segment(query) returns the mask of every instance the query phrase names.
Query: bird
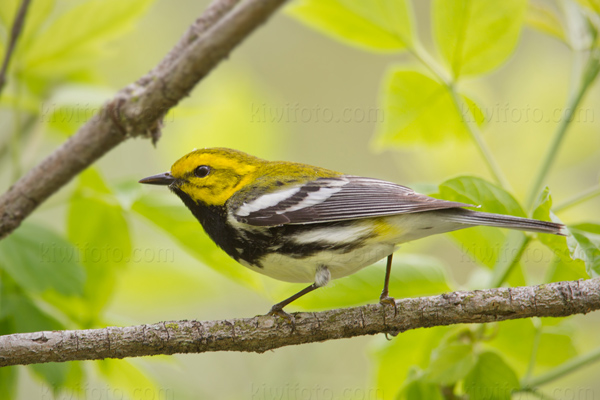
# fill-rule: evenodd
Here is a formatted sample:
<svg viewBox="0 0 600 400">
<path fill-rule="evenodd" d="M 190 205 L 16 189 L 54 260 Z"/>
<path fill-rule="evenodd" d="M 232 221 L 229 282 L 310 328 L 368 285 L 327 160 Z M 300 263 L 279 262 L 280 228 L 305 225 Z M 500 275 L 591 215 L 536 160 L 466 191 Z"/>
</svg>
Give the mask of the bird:
<svg viewBox="0 0 600 400">
<path fill-rule="evenodd" d="M 437 234 L 478 226 L 488 226 L 566 236 L 566 226 L 557 223 L 469 210 L 477 205 L 439 199 L 418 193 L 408 187 L 378 179 L 351 175 L 301 163 L 282 161 L 268 161 L 237 150 L 225 148 L 205 148 L 192 151 L 175 162 L 170 171 L 140 179 L 139 183 L 166 186 L 181 199 L 212 240 L 231 257 L 247 268 L 281 281 L 311 284 L 304 289 L 272 306 L 267 315 L 290 316 L 282 309 L 298 298 L 328 284 L 330 280 L 344 277 L 387 257 L 386 270 L 379 303 L 396 307 L 395 299 L 388 294 L 393 254 L 400 244 Z"/>
</svg>

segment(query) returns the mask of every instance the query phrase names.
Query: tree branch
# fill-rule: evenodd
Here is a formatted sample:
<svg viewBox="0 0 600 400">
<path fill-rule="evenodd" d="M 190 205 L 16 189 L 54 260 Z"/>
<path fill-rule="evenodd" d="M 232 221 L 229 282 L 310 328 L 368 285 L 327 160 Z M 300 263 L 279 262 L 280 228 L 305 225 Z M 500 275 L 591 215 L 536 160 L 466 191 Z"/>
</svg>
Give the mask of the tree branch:
<svg viewBox="0 0 600 400">
<path fill-rule="evenodd" d="M 146 75 L 138 80 L 137 83 L 145 86 L 151 81 L 152 77 L 158 75 L 169 68 L 183 53 L 190 45 L 219 20 L 238 4 L 240 0 L 213 0 L 199 18 L 191 25 L 178 42 L 160 62 Z"/>
<path fill-rule="evenodd" d="M 419 328 L 465 323 L 482 323 L 533 317 L 560 317 L 600 310 L 600 278 L 595 279 L 554 283 L 527 287 L 505 288 L 449 293 L 436 296 L 397 300 L 398 313 L 395 317 L 393 307 L 370 305 L 312 313 L 296 313 L 294 326 L 276 317 L 262 316 L 251 318 L 216 321 L 173 321 L 147 325 L 73 331 L 48 331 L 0 336 L 0 366 L 79 360 L 132 357 L 165 354 L 223 351 L 263 352 L 285 346 L 382 333 L 396 333 Z"/>
<path fill-rule="evenodd" d="M 59 148 L 14 184 L 0 199 L 0 239 L 14 230 L 35 208 L 79 173 L 116 146 L 130 137 L 142 136 L 158 140 L 164 115 L 191 91 L 196 84 L 207 75 L 219 62 L 227 57 L 231 50 L 274 12 L 286 0 L 246 0 L 233 9 L 238 0 L 221 0 L 212 2 L 201 18 L 189 29 L 177 45 L 154 70 L 144 77 L 123 89 Z"/>
<path fill-rule="evenodd" d="M 19 8 L 15 17 L 11 31 L 9 42 L 2 65 L 0 69 L 0 94 L 6 82 L 6 76 L 11 57 L 16 47 L 17 41 L 23 29 L 25 18 L 31 0 L 23 0 Z"/>
</svg>

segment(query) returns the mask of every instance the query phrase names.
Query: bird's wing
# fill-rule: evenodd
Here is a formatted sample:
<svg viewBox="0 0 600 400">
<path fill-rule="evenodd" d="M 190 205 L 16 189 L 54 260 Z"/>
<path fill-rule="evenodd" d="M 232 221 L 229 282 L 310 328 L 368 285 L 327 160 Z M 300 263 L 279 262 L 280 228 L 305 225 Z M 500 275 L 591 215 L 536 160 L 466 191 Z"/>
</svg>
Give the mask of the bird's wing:
<svg viewBox="0 0 600 400">
<path fill-rule="evenodd" d="M 241 205 L 232 211 L 233 215 L 239 222 L 256 226 L 277 226 L 287 224 L 305 224 L 356 219 L 461 207 L 477 207 L 469 204 L 441 200 L 417 193 L 407 187 L 380 180 L 347 175 L 336 178 L 320 178 L 306 183 L 263 195 Z"/>
</svg>

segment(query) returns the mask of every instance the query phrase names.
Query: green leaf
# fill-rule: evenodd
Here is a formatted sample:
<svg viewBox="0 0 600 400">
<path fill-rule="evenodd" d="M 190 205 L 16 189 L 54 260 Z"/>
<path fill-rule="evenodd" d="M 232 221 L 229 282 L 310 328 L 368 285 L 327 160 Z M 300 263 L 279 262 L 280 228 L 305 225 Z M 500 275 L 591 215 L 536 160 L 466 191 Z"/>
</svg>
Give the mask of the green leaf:
<svg viewBox="0 0 600 400">
<path fill-rule="evenodd" d="M 22 47 L 30 46 L 31 42 L 38 39 L 37 35 L 39 31 L 44 25 L 52 13 L 52 12 L 56 10 L 56 0 L 46 0 L 42 2 L 37 2 L 34 6 L 30 6 L 27 11 L 26 22 L 20 38 L 19 46 L 24 46 Z"/>
<path fill-rule="evenodd" d="M 580 259 L 573 259 L 567 242 L 567 238 L 555 235 L 538 235 L 538 239 L 553 252 L 557 259 L 552 265 L 552 276 L 549 282 L 564 280 L 574 280 L 582 278 L 588 278 L 584 261 Z M 545 221 L 558 222 L 562 222 L 551 212 L 552 204 L 552 200 L 549 188 L 546 187 L 541 194 L 533 213 L 533 218 Z"/>
<path fill-rule="evenodd" d="M 536 361 L 536 365 L 542 367 L 553 367 L 561 364 L 577 355 L 577 351 L 573 342 L 574 336 L 572 332 L 566 334 L 553 331 L 552 327 L 544 327 L 540 339 Z"/>
<path fill-rule="evenodd" d="M 0 368 L 0 398 L 9 400 L 16 398 L 17 389 L 18 371 L 18 366 L 8 366 Z"/>
<path fill-rule="evenodd" d="M 8 399 L 8 400 L 17 398 L 17 390 L 19 370 L 17 366 L 9 366 L 0 368 L 0 399 Z M 5 280 L 0 280 L 0 305 L 3 307 L 0 307 L 0 335 L 5 335 L 15 333 L 14 322 L 12 318 L 8 319 L 4 317 L 8 314 L 5 306 L 9 297 L 5 288 Z"/>
<path fill-rule="evenodd" d="M 130 211 L 133 204 L 136 201 L 144 194 L 144 189 L 143 185 L 139 184 L 138 180 L 127 179 L 123 181 L 119 182 L 113 184 L 114 190 L 114 196 L 121 206 L 123 210 Z"/>
<path fill-rule="evenodd" d="M 554 257 L 547 272 L 544 282 L 549 283 L 553 282 L 572 281 L 580 279 L 588 279 L 590 275 L 586 272 L 585 263 L 581 260 L 576 260 L 568 259 L 571 261 L 565 262 L 559 257 Z"/>
<path fill-rule="evenodd" d="M 480 211 L 523 217 L 526 216 L 522 208 L 512 195 L 500 187 L 481 178 L 472 176 L 461 176 L 443 182 L 439 187 L 439 196 L 443 199 L 462 202 L 481 206 Z"/>
<path fill-rule="evenodd" d="M 36 378 L 43 381 L 43 384 L 39 385 L 42 394 L 40 398 L 57 399 L 70 398 L 77 399 L 84 398 L 76 395 L 83 395 L 85 387 L 89 387 L 84 379 L 85 377 L 81 362 L 75 361 L 71 361 L 67 363 L 54 363 L 34 364 L 26 367 Z M 69 390 L 68 395 L 63 392 Z"/>
<path fill-rule="evenodd" d="M 577 2 L 597 14 L 600 14 L 600 0 L 577 0 Z"/>
<path fill-rule="evenodd" d="M 600 225 L 596 224 L 585 223 L 568 227 L 569 234 L 566 240 L 566 247 L 564 238 L 558 237 L 540 237 L 543 243 L 550 247 L 559 258 L 553 265 L 554 269 L 553 273 L 551 277 L 551 281 L 563 280 L 570 280 L 591 277 L 598 277 L 600 274 Z M 540 204 L 534 213 L 534 217 L 547 220 L 552 220 L 556 222 L 561 222 L 549 211 L 552 203 L 547 187 L 541 197 Z M 585 272 L 582 270 L 585 266 Z"/>
<path fill-rule="evenodd" d="M 41 111 L 39 108 L 39 103 L 37 104 L 41 122 L 46 124 L 47 128 L 64 136 L 69 136 L 75 133 L 80 126 L 89 120 L 112 95 L 112 91 L 102 87 L 87 85 L 66 85 L 58 88 L 53 94 L 51 98 L 42 104 Z"/>
<path fill-rule="evenodd" d="M 119 275 L 119 286 L 128 290 L 117 290 L 112 304 L 119 304 L 120 313 L 126 315 L 134 315 L 143 317 L 147 315 L 156 315 L 164 310 L 175 318 L 176 309 L 181 311 L 182 304 L 194 303 L 204 299 L 210 301 L 223 294 L 222 284 L 215 283 L 225 281 L 221 276 L 207 276 L 211 271 L 206 271 L 206 268 L 196 267 L 200 270 L 196 274 L 190 267 L 189 263 L 175 262 L 175 249 L 169 249 L 162 258 L 151 262 L 136 263 L 131 265 Z M 156 305 L 149 311 L 147 305 L 150 300 Z"/>
<path fill-rule="evenodd" d="M 570 228 L 575 230 L 588 232 L 595 235 L 600 235 L 600 224 L 590 223 L 579 223 L 581 224 L 570 225 Z"/>
<path fill-rule="evenodd" d="M 333 281 L 329 285 L 295 301 L 294 305 L 307 310 L 328 309 L 368 303 L 378 301 L 383 285 L 385 273 L 385 259 L 375 265 L 366 268 L 348 277 Z M 392 272 L 390 279 L 390 296 L 402 298 L 431 295 L 451 291 L 445 272 L 444 266 L 436 258 L 417 255 L 399 254 L 394 257 Z M 277 287 L 281 289 L 274 297 L 281 298 L 291 295 L 294 289 L 290 289 L 289 285 Z"/>
<path fill-rule="evenodd" d="M 567 43 L 566 33 L 559 16 L 554 8 L 540 2 L 530 2 L 528 6 L 525 18 L 525 23 L 530 27 L 555 38 L 565 43 Z"/>
<path fill-rule="evenodd" d="M 17 94 L 15 85 L 7 84 L 4 89 L 0 98 L 0 107 L 11 110 L 24 111 L 33 115 L 37 115 L 40 111 L 40 97 L 28 90 L 24 87 L 20 87 Z M 0 51 L 1 49 L 1 43 L 0 45 Z"/>
<path fill-rule="evenodd" d="M 445 398 L 441 392 L 440 385 L 426 381 L 424 374 L 422 372 L 415 369 L 409 374 L 411 375 L 400 395 L 400 397 L 408 400 L 442 400 Z"/>
<path fill-rule="evenodd" d="M 9 31 L 13 24 L 20 2 L 17 0 L 3 0 L 2 5 L 0 8 L 0 25 L 4 26 L 7 31 Z"/>
<path fill-rule="evenodd" d="M 24 25 L 19 37 L 18 45 L 16 49 L 14 57 L 16 63 L 19 63 L 19 59 L 23 49 L 30 46 L 31 42 L 37 39 L 37 32 L 47 20 L 50 15 L 55 9 L 56 0 L 44 0 L 28 7 Z M 0 25 L 4 25 L 8 32 L 12 26 L 18 9 L 22 2 L 18 0 L 3 0 L 0 9 Z"/>
<path fill-rule="evenodd" d="M 384 51 L 398 51 L 411 46 L 414 34 L 413 29 L 413 17 L 409 2 L 405 0 L 381 0 L 373 1 L 351 0 L 300 0 L 290 5 L 287 9 L 289 13 L 307 25 L 319 31 L 351 45 L 355 45 L 369 50 Z"/>
<path fill-rule="evenodd" d="M 107 382 L 113 391 L 117 392 L 126 393 L 133 399 L 146 400 L 150 400 L 158 398 L 161 391 L 152 380 L 148 377 L 146 372 L 128 360 L 104 359 L 106 360 L 97 361 L 96 365 L 101 375 Z"/>
<path fill-rule="evenodd" d="M 568 227 L 570 233 L 567 238 L 567 242 L 572 258 L 584 261 L 588 275 L 593 278 L 600 276 L 600 224 L 585 223 Z"/>
<path fill-rule="evenodd" d="M 43 380 L 45 384 L 41 387 L 42 393 L 42 398 L 56 399 L 69 398 L 81 398 L 75 394 L 82 395 L 84 391 L 82 387 L 85 382 L 85 375 L 82 367 L 83 363 L 76 361 L 71 361 L 67 363 L 54 363 L 34 364 L 27 367 L 34 375 Z M 63 392 L 68 390 L 71 397 L 69 397 Z"/>
<path fill-rule="evenodd" d="M 12 288 L 8 294 L 3 286 L 2 300 L 3 310 L 3 317 L 10 323 L 3 322 L 0 330 L 0 334 L 35 332 L 54 330 L 65 330 L 64 325 L 46 312 L 41 309 L 18 289 Z M 54 393 L 64 387 L 69 371 L 79 366 L 70 363 L 48 363 L 27 366 L 37 377 L 43 380 L 47 387 L 51 388 Z M 0 368 L 0 398 L 5 399 L 13 398 L 9 393 L 14 393 L 15 387 L 11 380 L 15 379 L 17 371 L 10 366 L 4 375 L 6 368 Z M 8 307 L 3 306 L 8 303 Z"/>
<path fill-rule="evenodd" d="M 152 2 L 152 0 L 132 0 L 128 1 L 112 0 L 90 0 L 77 5 L 58 17 L 32 41 L 30 46 L 22 47 L 22 70 L 30 75 L 39 76 L 51 76 L 55 79 L 58 74 L 67 74 L 93 65 L 99 54 L 103 53 L 111 39 L 117 37 L 130 28 Z"/>
<path fill-rule="evenodd" d="M 487 351 L 480 354 L 477 362 L 475 366 L 465 378 L 463 386 L 465 391 L 469 396 L 469 400 L 511 400 L 511 392 L 519 388 L 519 381 L 516 374 L 510 366 L 496 353 Z"/>
<path fill-rule="evenodd" d="M 408 375 L 410 368 L 417 366 L 424 369 L 429 363 L 429 355 L 434 348 L 438 346 L 442 338 L 451 328 L 445 327 L 433 327 L 433 328 L 414 330 L 401 333 L 394 340 L 390 341 L 383 338 L 378 338 L 377 347 L 374 352 L 373 356 L 377 366 L 376 385 L 384 393 L 394 394 L 399 391 Z"/>
<path fill-rule="evenodd" d="M 532 217 L 539 220 L 554 222 L 561 222 L 552 212 L 552 200 L 550 191 L 547 186 L 542 193 L 541 193 L 533 212 Z M 554 235 L 539 235 L 539 240 L 548 247 L 558 256 L 563 260 L 570 260 L 570 257 L 568 249 L 566 245 L 566 238 Z"/>
<path fill-rule="evenodd" d="M 59 363 L 51 362 L 53 363 L 36 364 L 28 366 L 28 367 L 37 377 L 41 379 L 51 388 L 53 393 L 57 394 L 59 391 L 66 383 L 70 368 L 70 363 Z"/>
<path fill-rule="evenodd" d="M 106 195 L 90 187 L 86 181 L 86 176 L 98 173 L 88 170 L 82 176 L 80 184 L 70 200 L 67 223 L 68 227 L 68 234 L 72 242 L 78 245 L 82 253 L 82 261 L 88 268 L 99 263 L 124 265 L 128 260 L 131 253 L 131 243 L 128 226 L 119 202 L 111 195 Z"/>
<path fill-rule="evenodd" d="M 524 374 L 527 369 L 531 355 L 534 339 L 536 334 L 536 330 L 531 319 L 523 319 L 519 320 L 505 321 L 498 324 L 498 330 L 496 335 L 486 343 L 500 353 L 503 357 L 507 358 L 510 362 L 517 370 L 519 375 Z M 556 366 L 566 361 L 576 355 L 576 351 L 570 333 L 558 333 L 556 327 L 547 327 L 543 326 L 535 363 L 536 367 L 544 368 Z"/>
<path fill-rule="evenodd" d="M 133 203 L 132 210 L 145 218 L 173 238 L 195 257 L 216 271 L 236 281 L 254 289 L 262 288 L 262 283 L 259 276 L 232 259 L 213 242 L 204 231 L 202 227 L 187 208 L 180 203 L 174 196 L 153 196 L 143 196 Z M 171 198 L 173 202 L 168 202 Z"/>
<path fill-rule="evenodd" d="M 72 393 L 82 393 L 82 382 L 85 382 L 86 376 L 86 371 L 83 367 L 86 362 L 72 361 L 68 363 L 69 369 L 67 373 L 67 378 L 63 385 L 62 389 L 68 390 Z"/>
<path fill-rule="evenodd" d="M 44 227 L 25 222 L 11 235 L 0 242 L 0 267 L 14 279 L 16 283 L 26 290 L 41 293 L 48 290 L 53 289 L 65 295 L 82 295 L 85 278 L 85 272 L 79 263 L 77 249 L 60 236 Z"/>
<path fill-rule="evenodd" d="M 464 100 L 469 109 L 459 111 L 447 86 L 423 74 L 411 70 L 393 69 L 388 73 L 383 85 L 383 105 L 385 118 L 379 127 L 378 140 L 379 145 L 405 145 L 422 143 L 429 144 L 439 144 L 451 139 L 465 139 L 469 137 L 465 120 L 468 119 L 480 125 L 484 122 L 483 114 L 474 101 L 464 96 Z"/>
<path fill-rule="evenodd" d="M 499 2 L 495 0 L 435 0 L 432 5 L 434 38 L 440 53 L 452 71 L 454 76 L 482 74 L 496 68 L 506 60 L 513 51 L 518 41 L 527 5 L 527 0 L 507 0 Z"/>
<path fill-rule="evenodd" d="M 19 333 L 43 331 L 46 330 L 62 330 L 66 327 L 51 315 L 41 309 L 27 297 L 20 292 L 13 292 L 4 297 L 9 305 L 9 313 L 8 317 L 12 320 L 14 330 Z"/>
<path fill-rule="evenodd" d="M 35 32 L 47 18 L 55 6 L 55 0 L 44 0 L 46 1 L 36 3 L 35 6 L 30 5 L 27 10 L 26 18 L 24 26 L 19 38 L 19 46 L 24 46 L 28 40 L 30 40 Z M 10 31 L 19 7 L 22 2 L 18 0 L 3 0 L 0 9 L 0 25 L 3 25 L 7 31 Z"/>
<path fill-rule="evenodd" d="M 113 294 L 116 273 L 118 268 L 124 266 L 130 261 L 132 250 L 128 224 L 120 204 L 102 179 L 98 172 L 93 169 L 89 169 L 80 175 L 78 185 L 70 200 L 67 218 L 67 231 L 70 239 L 78 248 L 80 258 L 87 271 L 88 281 L 85 287 L 86 315 L 80 315 L 79 318 L 93 319 L 98 315 Z M 73 314 L 81 313 L 82 309 L 76 310 L 77 304 L 73 304 Z"/>
<path fill-rule="evenodd" d="M 426 378 L 430 382 L 446 385 L 454 384 L 463 378 L 470 372 L 477 362 L 477 357 L 473 350 L 473 345 L 470 343 L 451 342 L 447 344 L 443 344 L 432 352 L 431 362 L 427 370 Z"/>
</svg>

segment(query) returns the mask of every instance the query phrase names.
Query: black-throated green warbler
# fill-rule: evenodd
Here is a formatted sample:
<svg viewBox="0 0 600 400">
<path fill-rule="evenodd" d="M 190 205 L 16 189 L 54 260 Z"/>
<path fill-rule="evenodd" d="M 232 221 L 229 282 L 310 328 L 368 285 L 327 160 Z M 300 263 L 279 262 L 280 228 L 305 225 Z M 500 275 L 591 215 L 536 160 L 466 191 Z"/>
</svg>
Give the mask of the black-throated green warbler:
<svg viewBox="0 0 600 400">
<path fill-rule="evenodd" d="M 416 192 L 407 187 L 380 180 L 349 175 L 309 165 L 289 162 L 270 162 L 239 151 L 223 148 L 211 148 L 192 151 L 174 163 L 171 171 L 141 179 L 140 183 L 166 185 L 177 194 L 200 222 L 210 238 L 230 256 L 248 268 L 276 279 L 291 282 L 313 282 L 307 288 L 272 307 L 270 314 L 283 313 L 282 308 L 302 295 L 327 284 L 329 280 L 347 276 L 383 258 L 388 257 L 384 287 L 380 298 L 381 302 L 395 305 L 394 299 L 388 296 L 388 286 L 392 255 L 399 244 L 432 235 L 480 225 L 563 235 L 565 227 L 560 224 L 463 209 L 474 205 L 436 199 Z"/>
</svg>

